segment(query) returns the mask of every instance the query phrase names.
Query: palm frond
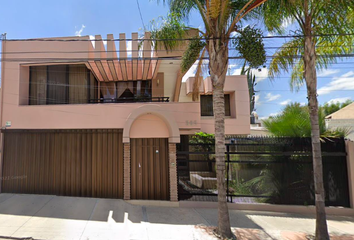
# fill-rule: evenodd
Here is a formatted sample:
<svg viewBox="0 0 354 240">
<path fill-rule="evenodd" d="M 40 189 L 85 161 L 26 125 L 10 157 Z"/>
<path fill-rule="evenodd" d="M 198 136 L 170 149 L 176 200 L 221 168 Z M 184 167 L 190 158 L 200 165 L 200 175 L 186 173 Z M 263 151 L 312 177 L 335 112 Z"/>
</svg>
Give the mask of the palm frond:
<svg viewBox="0 0 354 240">
<path fill-rule="evenodd" d="M 293 67 L 290 79 L 290 87 L 291 91 L 299 91 L 300 89 L 304 84 L 304 63 L 303 59 L 300 59 Z"/>
<path fill-rule="evenodd" d="M 188 70 L 198 59 L 200 55 L 202 50 L 205 48 L 206 44 L 204 41 L 200 41 L 202 40 L 198 37 L 197 37 L 190 41 L 189 42 L 188 46 L 182 57 L 181 67 L 181 71 L 184 72 L 188 71 Z"/>
<path fill-rule="evenodd" d="M 278 75 L 284 70 L 284 71 L 288 72 L 293 69 L 296 63 L 296 58 L 295 60 L 294 56 L 301 55 L 303 54 L 303 39 L 299 38 L 294 38 L 294 39 L 286 43 L 278 50 L 276 52 L 273 56 L 269 69 L 269 75 L 270 79 L 273 79 Z"/>
<path fill-rule="evenodd" d="M 152 43 L 156 49 L 163 47 L 166 51 L 170 51 L 181 45 L 185 44 L 185 42 L 179 40 L 185 37 L 187 32 L 190 28 L 185 25 L 180 20 L 180 16 L 174 13 L 170 13 L 166 18 L 161 19 L 162 24 L 160 26 L 156 21 L 151 21 L 150 24 L 151 39 L 153 39 Z"/>
<path fill-rule="evenodd" d="M 197 66 L 197 70 L 195 76 L 195 78 L 193 86 L 192 100 L 194 101 L 198 100 L 199 94 L 199 90 L 201 83 L 202 79 L 203 81 L 202 71 L 202 67 L 203 59 L 205 55 L 206 52 L 206 48 L 204 48 L 202 52 Z"/>
</svg>

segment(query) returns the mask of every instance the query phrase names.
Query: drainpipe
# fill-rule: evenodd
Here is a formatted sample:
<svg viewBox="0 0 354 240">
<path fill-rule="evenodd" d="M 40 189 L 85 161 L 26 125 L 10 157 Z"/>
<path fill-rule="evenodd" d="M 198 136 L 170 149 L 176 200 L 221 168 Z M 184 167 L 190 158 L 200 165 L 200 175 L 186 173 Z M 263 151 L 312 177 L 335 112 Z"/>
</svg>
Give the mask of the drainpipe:
<svg viewBox="0 0 354 240">
<path fill-rule="evenodd" d="M 5 59 L 5 53 L 6 37 L 6 33 L 5 33 L 1 35 L 2 39 L 2 46 L 1 73 L 1 91 L 0 108 L 1 106 L 0 115 L 0 130 L 2 130 L 3 124 L 2 125 L 3 113 L 3 109 L 4 89 L 4 79 Z M 0 155 L 1 153 L 0 160 L 0 193 L 2 192 L 2 188 L 3 168 L 3 157 L 4 139 L 4 135 L 1 131 L 0 136 L 1 141 L 0 144 Z"/>
</svg>

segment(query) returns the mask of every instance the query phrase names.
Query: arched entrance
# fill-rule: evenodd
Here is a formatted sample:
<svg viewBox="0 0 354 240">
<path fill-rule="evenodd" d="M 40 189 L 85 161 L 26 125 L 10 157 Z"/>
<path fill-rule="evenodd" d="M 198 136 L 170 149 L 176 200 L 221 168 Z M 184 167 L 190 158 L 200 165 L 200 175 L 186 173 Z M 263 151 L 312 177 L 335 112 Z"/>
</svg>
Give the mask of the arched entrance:
<svg viewBox="0 0 354 240">
<path fill-rule="evenodd" d="M 130 153 L 129 158 L 125 156 L 125 169 L 129 163 L 129 183 L 126 183 L 128 179 L 128 172 L 125 171 L 125 194 L 125 199 L 167 200 L 173 199 L 176 200 L 177 189 L 175 159 L 171 154 L 170 149 L 175 149 L 175 143 L 180 141 L 179 130 L 174 120 L 169 115 L 162 111 L 159 106 L 149 105 L 136 110 L 130 115 L 123 132 L 123 142 L 129 147 Z M 126 196 L 129 190 L 129 197 Z"/>
</svg>

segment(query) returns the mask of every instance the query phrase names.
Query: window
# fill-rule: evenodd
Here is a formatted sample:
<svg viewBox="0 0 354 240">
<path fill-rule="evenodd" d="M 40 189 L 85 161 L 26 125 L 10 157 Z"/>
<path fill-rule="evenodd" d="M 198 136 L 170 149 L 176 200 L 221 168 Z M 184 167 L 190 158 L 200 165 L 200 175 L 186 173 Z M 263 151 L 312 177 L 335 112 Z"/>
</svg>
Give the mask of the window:
<svg viewBox="0 0 354 240">
<path fill-rule="evenodd" d="M 118 82 L 117 87 L 117 98 L 119 99 L 136 101 L 134 100 L 140 99 L 142 100 L 151 98 L 152 89 L 151 88 L 151 81 L 149 80 L 145 80 L 143 81 L 132 81 Z"/>
<path fill-rule="evenodd" d="M 51 65 L 49 66 L 34 66 L 30 67 L 30 93 L 29 104 L 32 105 L 61 104 L 73 104 L 88 103 L 90 98 L 97 98 L 97 81 L 91 72 L 87 69 L 85 65 Z"/>
<path fill-rule="evenodd" d="M 201 115 L 202 116 L 214 116 L 213 111 L 213 99 L 212 95 L 201 95 L 200 97 Z M 225 116 L 231 116 L 230 105 L 230 96 L 229 94 L 225 94 L 224 96 L 225 102 Z"/>
</svg>

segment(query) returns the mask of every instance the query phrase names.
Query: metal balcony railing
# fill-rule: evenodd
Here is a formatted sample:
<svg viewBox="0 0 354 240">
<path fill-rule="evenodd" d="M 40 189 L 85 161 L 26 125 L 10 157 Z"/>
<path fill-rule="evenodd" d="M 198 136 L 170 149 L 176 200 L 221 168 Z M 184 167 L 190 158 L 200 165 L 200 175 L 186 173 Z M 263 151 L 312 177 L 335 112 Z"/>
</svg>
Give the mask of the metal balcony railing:
<svg viewBox="0 0 354 240">
<path fill-rule="evenodd" d="M 91 99 L 90 98 L 89 103 L 128 103 L 147 102 L 169 102 L 169 97 L 130 97 L 128 98 L 107 98 Z"/>
</svg>

